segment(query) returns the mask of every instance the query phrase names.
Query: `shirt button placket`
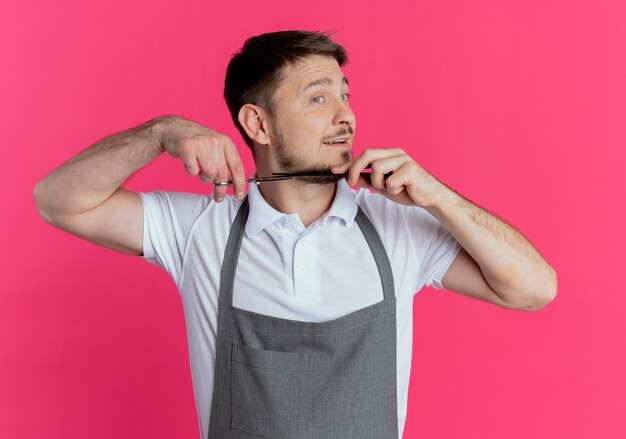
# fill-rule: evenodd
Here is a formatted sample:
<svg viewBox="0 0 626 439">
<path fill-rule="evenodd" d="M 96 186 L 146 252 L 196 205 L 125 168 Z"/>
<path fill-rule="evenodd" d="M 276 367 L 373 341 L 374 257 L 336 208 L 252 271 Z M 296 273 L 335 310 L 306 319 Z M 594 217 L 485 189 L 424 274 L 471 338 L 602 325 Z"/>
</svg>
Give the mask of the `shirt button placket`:
<svg viewBox="0 0 626 439">
<path fill-rule="evenodd" d="M 306 246 L 302 239 L 299 239 L 296 243 L 295 247 L 294 256 L 294 293 L 296 296 L 298 292 L 302 292 L 302 288 L 299 289 L 299 287 L 306 287 L 306 265 L 307 259 L 306 250 Z"/>
</svg>

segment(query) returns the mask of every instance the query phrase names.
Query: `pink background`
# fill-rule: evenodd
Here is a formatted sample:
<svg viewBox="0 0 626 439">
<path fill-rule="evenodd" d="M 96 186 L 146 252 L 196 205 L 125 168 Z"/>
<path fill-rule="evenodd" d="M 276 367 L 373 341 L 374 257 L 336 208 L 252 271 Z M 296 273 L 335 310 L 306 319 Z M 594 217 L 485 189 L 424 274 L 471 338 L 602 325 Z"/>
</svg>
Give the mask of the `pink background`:
<svg viewBox="0 0 626 439">
<path fill-rule="evenodd" d="M 355 153 L 371 147 L 400 147 L 443 182 L 520 229 L 559 274 L 558 297 L 548 308 L 534 313 L 507 310 L 444 291 L 425 289 L 415 296 L 413 369 L 405 438 L 626 438 L 626 295 L 617 273 L 624 273 L 626 171 L 626 7 L 624 1 L 369 1 L 263 2 L 172 1 L 4 1 L 0 7 L 0 114 L 3 158 L 0 180 L 5 196 L 0 225 L 2 292 L 0 296 L 0 438 L 197 438 L 198 432 L 181 303 L 174 283 L 164 271 L 137 258 L 104 249 L 49 226 L 38 216 L 31 192 L 39 179 L 98 139 L 163 114 L 180 114 L 231 136 L 239 147 L 249 176 L 254 170 L 251 156 L 232 123 L 221 95 L 228 58 L 250 35 L 283 29 L 338 30 L 334 38 L 348 48 L 352 60 L 346 68 L 358 122 Z M 185 173 L 181 163 L 165 155 L 130 178 L 124 187 L 145 191 L 160 189 L 207 193 L 210 188 Z"/>
</svg>

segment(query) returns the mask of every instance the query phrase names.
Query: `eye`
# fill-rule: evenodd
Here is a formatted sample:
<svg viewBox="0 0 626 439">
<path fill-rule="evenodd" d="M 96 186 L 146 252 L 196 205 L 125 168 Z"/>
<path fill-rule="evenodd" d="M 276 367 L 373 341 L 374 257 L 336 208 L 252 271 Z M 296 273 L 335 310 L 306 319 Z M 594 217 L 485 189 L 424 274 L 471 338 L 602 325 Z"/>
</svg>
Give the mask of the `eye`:
<svg viewBox="0 0 626 439">
<path fill-rule="evenodd" d="M 348 101 L 351 95 L 348 93 L 344 93 L 346 94 L 342 94 L 342 98 L 344 102 Z"/>
<path fill-rule="evenodd" d="M 321 101 L 323 98 L 323 96 L 317 96 L 315 97 L 311 98 L 312 102 L 317 103 L 321 103 Z"/>
</svg>

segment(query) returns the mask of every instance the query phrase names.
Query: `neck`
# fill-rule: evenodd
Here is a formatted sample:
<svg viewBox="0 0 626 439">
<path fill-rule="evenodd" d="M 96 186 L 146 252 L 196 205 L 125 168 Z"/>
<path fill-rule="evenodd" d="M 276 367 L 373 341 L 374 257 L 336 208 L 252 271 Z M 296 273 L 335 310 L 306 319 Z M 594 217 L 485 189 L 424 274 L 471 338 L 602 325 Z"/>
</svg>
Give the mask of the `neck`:
<svg viewBox="0 0 626 439">
<path fill-rule="evenodd" d="M 299 216 L 304 227 L 307 227 L 318 219 L 329 210 L 333 202 L 336 191 L 337 183 L 319 184 L 310 183 L 293 179 L 295 180 L 282 180 L 266 182 L 261 182 L 258 186 L 259 191 L 268 204 L 278 211 L 288 214 L 297 213 Z M 257 166 L 257 176 L 267 176 L 276 171 L 268 169 L 262 166 Z"/>
<path fill-rule="evenodd" d="M 261 194 L 268 204 L 278 211 L 288 214 L 297 213 L 299 216 L 304 227 L 308 227 L 312 223 L 318 219 L 329 210 L 333 202 L 336 190 L 336 183 L 332 183 L 323 185 L 306 183 L 293 180 L 281 180 L 283 181 L 261 182 L 258 187 Z"/>
</svg>

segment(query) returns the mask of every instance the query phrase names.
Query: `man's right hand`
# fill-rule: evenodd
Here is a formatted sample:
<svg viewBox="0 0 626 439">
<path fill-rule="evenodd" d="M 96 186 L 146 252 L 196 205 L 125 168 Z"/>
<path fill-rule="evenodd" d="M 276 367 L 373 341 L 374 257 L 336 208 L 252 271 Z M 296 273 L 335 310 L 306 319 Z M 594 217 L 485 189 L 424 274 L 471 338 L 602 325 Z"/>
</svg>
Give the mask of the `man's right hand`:
<svg viewBox="0 0 626 439">
<path fill-rule="evenodd" d="M 46 222 L 77 237 L 120 252 L 135 255 L 143 255 L 143 236 L 144 210 L 140 195 L 121 186 L 128 177 L 151 162 L 166 151 L 173 157 L 180 159 L 189 175 L 198 175 L 205 182 L 232 180 L 235 194 L 242 199 L 245 189 L 244 168 L 235 146 L 230 138 L 180 116 L 169 115 L 159 117 L 127 130 L 109 135 L 83 151 L 43 178 L 34 188 L 33 195 L 39 213 Z M 215 186 L 214 200 L 219 203 L 225 198 L 227 186 Z"/>
<path fill-rule="evenodd" d="M 167 116 L 162 122 L 160 130 L 160 145 L 163 151 L 167 152 L 170 156 L 181 160 L 187 173 L 192 176 L 198 175 L 203 182 L 211 185 L 215 182 L 232 181 L 234 194 L 239 199 L 243 198 L 245 189 L 245 177 L 243 164 L 234 143 L 229 137 L 190 120 L 177 116 Z M 216 202 L 223 201 L 228 186 L 215 186 L 213 197 Z"/>
</svg>

